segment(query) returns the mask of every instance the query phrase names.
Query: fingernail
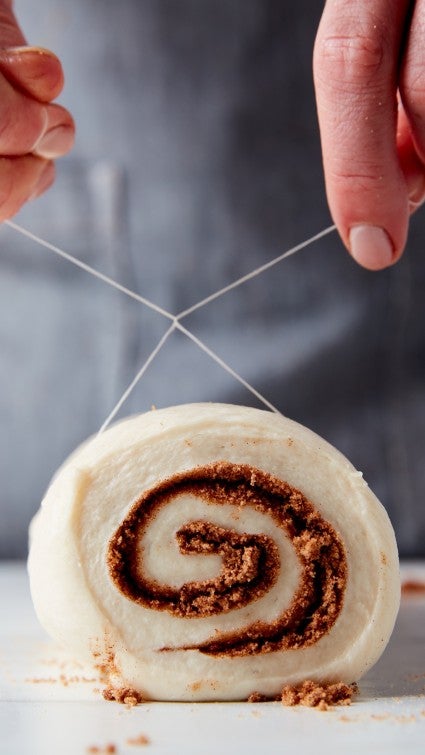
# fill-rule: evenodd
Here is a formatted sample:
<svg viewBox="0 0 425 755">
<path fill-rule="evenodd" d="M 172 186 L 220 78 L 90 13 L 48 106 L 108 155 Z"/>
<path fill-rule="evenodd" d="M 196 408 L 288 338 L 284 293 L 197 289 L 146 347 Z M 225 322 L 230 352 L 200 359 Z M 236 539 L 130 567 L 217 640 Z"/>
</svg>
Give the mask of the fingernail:
<svg viewBox="0 0 425 755">
<path fill-rule="evenodd" d="M 32 200 L 37 198 L 49 188 L 53 182 L 55 177 L 55 169 L 53 163 L 48 163 L 42 172 L 37 183 L 34 188 L 29 200 Z"/>
<path fill-rule="evenodd" d="M 349 242 L 350 252 L 352 256 L 359 264 L 368 269 L 373 270 L 378 270 L 386 267 L 393 263 L 394 251 L 392 243 L 388 235 L 385 230 L 379 227 L 370 225 L 358 225 L 352 227 L 349 234 Z"/>
<path fill-rule="evenodd" d="M 74 130 L 68 126 L 56 126 L 45 133 L 35 147 L 33 151 L 35 154 L 46 159 L 55 159 L 67 153 L 72 148 L 74 141 Z"/>
<path fill-rule="evenodd" d="M 47 55 L 57 57 L 51 51 L 46 48 L 37 46 L 21 45 L 13 46 L 0 47 L 0 54 L 5 54 L 13 56 L 19 56 L 23 54 L 34 54 Z"/>
</svg>

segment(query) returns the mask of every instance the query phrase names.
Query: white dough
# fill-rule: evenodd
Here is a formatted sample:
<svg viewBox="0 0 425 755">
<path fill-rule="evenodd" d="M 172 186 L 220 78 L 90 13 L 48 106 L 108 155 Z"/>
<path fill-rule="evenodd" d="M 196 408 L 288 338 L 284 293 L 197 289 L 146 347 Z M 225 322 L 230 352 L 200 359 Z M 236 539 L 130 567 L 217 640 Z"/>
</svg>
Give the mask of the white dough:
<svg viewBox="0 0 425 755">
<path fill-rule="evenodd" d="M 388 516 L 359 473 L 336 449 L 312 432 L 293 421 L 267 411 L 222 404 L 192 404 L 157 410 L 122 421 L 78 449 L 57 473 L 31 526 L 29 569 L 32 596 L 40 622 L 50 634 L 84 662 L 99 663 L 99 652 L 115 656 L 110 683 L 134 688 L 148 697 L 159 700 L 244 700 L 255 691 L 271 697 L 279 693 L 284 684 L 297 684 L 305 680 L 354 682 L 378 660 L 391 634 L 399 606 L 400 590 L 397 548 Z M 339 535 L 345 548 L 347 577 L 343 606 L 333 626 L 315 643 L 305 647 L 239 656 L 215 656 L 182 647 L 197 645 L 223 633 L 240 630 L 258 620 L 273 622 L 290 604 L 300 580 L 301 567 L 291 540 L 270 515 L 252 508 L 210 503 L 192 494 L 175 495 L 150 523 L 139 546 L 145 574 L 159 583 L 177 588 L 190 581 L 213 579 L 221 569 L 220 555 L 182 555 L 176 543 L 175 532 L 192 520 L 204 520 L 240 533 L 261 533 L 271 538 L 278 549 L 281 567 L 276 581 L 267 593 L 240 608 L 204 617 L 183 617 L 142 605 L 123 594 L 111 578 L 107 560 L 109 542 L 138 499 L 164 480 L 218 462 L 250 466 L 276 477 L 301 492 Z"/>
</svg>

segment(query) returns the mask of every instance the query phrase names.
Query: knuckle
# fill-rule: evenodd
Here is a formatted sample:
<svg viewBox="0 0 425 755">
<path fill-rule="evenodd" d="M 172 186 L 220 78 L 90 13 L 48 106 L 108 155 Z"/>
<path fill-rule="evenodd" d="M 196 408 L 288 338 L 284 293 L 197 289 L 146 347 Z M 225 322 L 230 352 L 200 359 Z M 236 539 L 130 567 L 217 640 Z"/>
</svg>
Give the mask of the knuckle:
<svg viewBox="0 0 425 755">
<path fill-rule="evenodd" d="M 349 193 L 370 194 L 382 190 L 384 182 L 384 177 L 379 169 L 374 170 L 372 166 L 359 167 L 351 172 L 344 170 L 335 170 L 331 172 L 329 177 L 332 182 L 341 192 L 348 191 Z"/>
<path fill-rule="evenodd" d="M 348 35 L 335 35 L 329 34 L 318 40 L 315 49 L 314 59 L 316 74 L 324 78 L 333 80 L 338 79 L 344 82 L 363 83 L 373 80 L 383 70 L 386 57 L 387 44 L 383 34 L 375 35 L 363 33 L 358 33 L 354 31 Z"/>
</svg>

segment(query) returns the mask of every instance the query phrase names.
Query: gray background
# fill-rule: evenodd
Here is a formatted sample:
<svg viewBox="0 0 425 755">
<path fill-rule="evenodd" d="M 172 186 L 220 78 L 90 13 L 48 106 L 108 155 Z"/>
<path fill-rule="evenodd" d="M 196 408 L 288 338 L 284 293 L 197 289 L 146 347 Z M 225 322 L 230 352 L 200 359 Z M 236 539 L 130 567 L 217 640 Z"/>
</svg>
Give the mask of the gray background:
<svg viewBox="0 0 425 755">
<path fill-rule="evenodd" d="M 79 132 L 74 153 L 58 163 L 58 181 L 48 195 L 23 210 L 17 221 L 175 313 L 331 223 L 325 199 L 311 75 L 311 51 L 322 4 L 307 0 L 289 4 L 270 0 L 47 0 L 16 0 L 16 11 L 30 42 L 52 48 L 63 60 L 67 83 L 61 101 L 73 111 Z M 311 427 L 340 448 L 364 474 L 391 514 L 402 555 L 425 555 L 425 481 L 424 302 L 423 213 L 412 222 L 408 253 L 396 268 L 374 275 L 355 266 L 334 234 L 192 316 L 186 324 L 287 415 Z M 55 469 L 78 443 L 97 430 L 166 327 L 167 322 L 4 227 L 0 231 L 0 558 L 25 556 L 28 524 Z M 175 333 L 124 407 L 121 415 L 186 401 L 215 400 L 257 405 L 254 399 L 183 336 Z"/>
</svg>

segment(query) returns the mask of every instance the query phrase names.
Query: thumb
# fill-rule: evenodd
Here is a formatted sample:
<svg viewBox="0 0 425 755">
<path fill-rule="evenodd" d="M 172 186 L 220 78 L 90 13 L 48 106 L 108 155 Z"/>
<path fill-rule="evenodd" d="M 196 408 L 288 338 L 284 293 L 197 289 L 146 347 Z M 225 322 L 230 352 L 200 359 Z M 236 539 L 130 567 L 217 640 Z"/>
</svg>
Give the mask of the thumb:
<svg viewBox="0 0 425 755">
<path fill-rule="evenodd" d="M 26 41 L 17 21 L 12 8 L 12 0 L 0 0 L 0 73 L 17 89 L 41 102 L 49 102 L 58 96 L 63 86 L 63 74 L 60 62 L 54 54 L 42 48 L 26 46 Z"/>
<path fill-rule="evenodd" d="M 11 47 L 1 49 L 1 36 L 0 38 L 0 72 L 14 88 L 42 103 L 46 103 L 56 99 L 63 87 L 64 80 L 62 68 L 60 61 L 51 51 L 38 47 L 21 46 Z"/>
<path fill-rule="evenodd" d="M 4 74 L 0 65 L 0 155 L 16 155 L 29 153 L 47 127 L 47 116 L 46 107 L 18 91 Z M 26 45 L 26 41 L 13 13 L 11 0 L 0 0 L 0 55 L 4 57 L 10 47 Z"/>
<path fill-rule="evenodd" d="M 65 109 L 48 103 L 58 95 L 63 85 L 62 67 L 57 57 L 49 51 L 41 48 L 28 47 L 14 15 L 11 0 L 0 0 L 0 155 L 14 156 L 23 155 L 33 152 L 42 157 L 52 159 L 66 153 L 71 147 L 74 139 L 74 125 L 71 117 Z"/>
</svg>

